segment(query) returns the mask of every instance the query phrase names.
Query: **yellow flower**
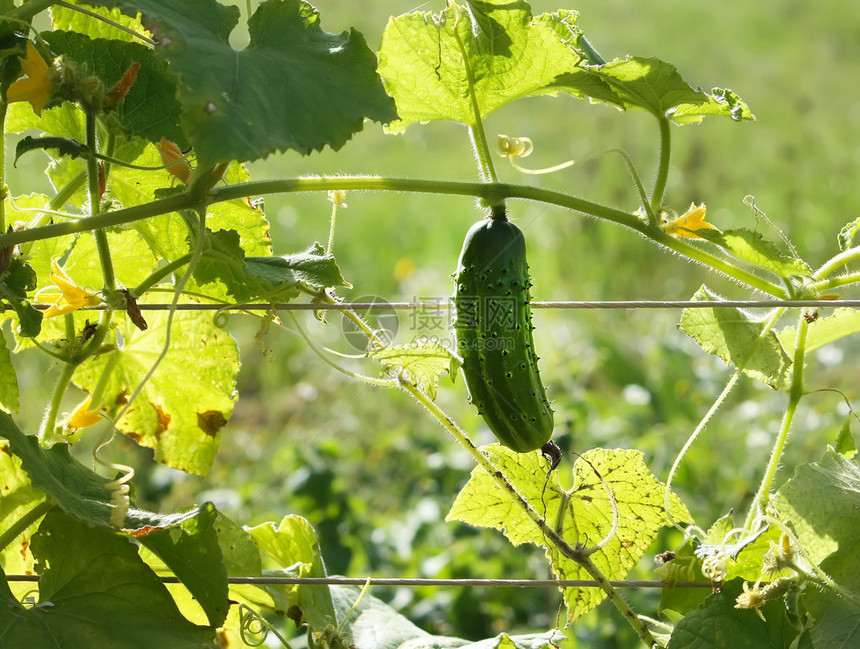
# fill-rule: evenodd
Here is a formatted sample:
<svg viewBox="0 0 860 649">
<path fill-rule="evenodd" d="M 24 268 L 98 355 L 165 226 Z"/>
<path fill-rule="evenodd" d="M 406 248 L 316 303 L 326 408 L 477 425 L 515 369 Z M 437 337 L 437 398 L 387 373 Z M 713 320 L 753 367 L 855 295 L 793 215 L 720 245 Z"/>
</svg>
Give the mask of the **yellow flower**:
<svg viewBox="0 0 860 649">
<path fill-rule="evenodd" d="M 706 239 L 696 233 L 697 231 L 706 230 L 713 230 L 719 233 L 719 229 L 705 221 L 706 213 L 706 206 L 703 204 L 699 205 L 691 204 L 690 208 L 682 215 L 674 219 L 663 222 L 660 227 L 668 234 L 686 238 L 701 239 Z"/>
<path fill-rule="evenodd" d="M 34 112 L 39 115 L 46 104 L 53 100 L 54 88 L 51 68 L 29 40 L 26 46 L 27 51 L 26 58 L 20 59 L 22 68 L 27 76 L 17 80 L 9 86 L 7 93 L 7 99 L 9 103 L 21 101 L 28 101 L 32 106 Z"/>
<path fill-rule="evenodd" d="M 166 165 L 166 170 L 187 185 L 191 171 L 191 165 L 185 158 L 177 145 L 172 142 L 162 138 L 156 145 L 161 157 L 163 164 Z"/>
<path fill-rule="evenodd" d="M 91 409 L 91 397 L 87 396 L 66 418 L 65 423 L 65 428 L 71 431 L 92 426 L 101 420 L 99 408 Z"/>
<path fill-rule="evenodd" d="M 100 304 L 101 299 L 97 296 L 88 292 L 76 285 L 54 261 L 52 265 L 52 272 L 49 276 L 55 285 L 42 288 L 34 295 L 37 302 L 52 305 L 42 314 L 44 319 L 71 312 L 85 306 Z"/>
</svg>

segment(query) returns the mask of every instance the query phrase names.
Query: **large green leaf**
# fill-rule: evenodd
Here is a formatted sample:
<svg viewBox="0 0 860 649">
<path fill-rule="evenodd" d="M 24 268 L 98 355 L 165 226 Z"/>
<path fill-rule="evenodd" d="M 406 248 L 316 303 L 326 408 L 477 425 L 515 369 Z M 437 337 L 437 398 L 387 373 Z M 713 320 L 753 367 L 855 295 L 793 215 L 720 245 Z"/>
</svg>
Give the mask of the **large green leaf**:
<svg viewBox="0 0 860 649">
<path fill-rule="evenodd" d="M 214 0 L 189 0 L 168 3 L 161 0 L 93 0 L 91 4 L 112 8 L 119 7 L 127 14 L 143 13 L 142 21 L 157 41 L 156 55 L 165 58 L 180 80 L 178 94 L 182 109 L 182 127 L 203 168 L 219 162 L 256 160 L 289 148 L 305 155 L 327 145 L 336 150 L 363 127 L 364 118 L 387 123 L 396 117 L 392 100 L 385 93 L 376 70 L 376 58 L 357 30 L 332 35 L 321 30 L 319 14 L 307 3 L 296 0 L 265 0 L 248 20 L 250 44 L 238 53 L 229 43 L 229 36 L 239 20 L 239 8 L 220 4 Z"/>
<path fill-rule="evenodd" d="M 807 335 L 804 350 L 808 353 L 832 343 L 844 337 L 860 332 L 860 311 L 849 308 L 837 308 L 830 316 L 818 318 L 808 325 Z M 783 346 L 789 354 L 793 354 L 796 344 L 797 330 L 795 325 L 784 329 L 777 334 Z"/>
<path fill-rule="evenodd" d="M 857 464 L 832 450 L 828 450 L 819 462 L 800 465 L 795 471 L 794 476 L 779 489 L 772 499 L 772 504 L 782 519 L 790 523 L 803 548 L 806 560 L 815 564 L 821 563 L 827 556 L 836 551 L 846 558 L 856 553 L 856 548 L 860 540 L 860 469 Z M 860 583 L 855 583 L 852 587 L 856 590 Z"/>
<path fill-rule="evenodd" d="M 157 645 L 179 649 L 203 649 L 216 647 L 214 628 L 196 626 L 183 617 L 159 578 L 141 561 L 135 546 L 127 539 L 110 531 L 72 518 L 55 509 L 48 513 L 33 538 L 32 547 L 41 576 L 38 588 L 38 602 L 29 609 L 12 599 L 4 578 L 0 584 L 0 595 L 4 595 L 4 604 L 0 609 L 0 636 L 3 646 L 39 649 L 80 649 L 96 647 L 103 649 L 149 649 Z"/>
<path fill-rule="evenodd" d="M 588 94 L 594 100 L 621 106 L 625 109 L 640 109 L 650 112 L 659 118 L 667 118 L 679 124 L 698 123 L 707 115 L 727 116 L 737 121 L 755 119 L 746 104 L 730 90 L 715 89 L 708 93 L 689 85 L 680 75 L 675 66 L 655 58 L 629 56 L 600 65 L 586 66 L 587 76 L 578 72 L 561 74 L 553 84 L 553 88 L 570 92 L 576 95 Z M 602 92 L 594 95 L 588 90 L 595 85 L 588 75 L 594 75 L 614 92 L 609 99 Z"/>
<path fill-rule="evenodd" d="M 33 486 L 27 474 L 23 469 L 21 459 L 10 452 L 5 444 L 0 446 L 0 491 L 3 495 L 0 510 L 0 535 L 9 533 L 13 527 L 17 527 L 19 534 L 0 550 L 0 565 L 6 573 L 19 575 L 34 574 L 34 560 L 30 547 L 30 540 L 40 521 L 36 514 L 43 511 L 43 504 L 46 499 L 44 492 Z M 32 585 L 25 582 L 11 585 L 17 596 L 22 596 Z M 24 528 L 20 527 L 25 517 L 30 517 L 30 524 Z"/>
<path fill-rule="evenodd" d="M 563 72 L 576 73 L 583 55 L 574 44 L 579 32 L 575 29 L 576 13 L 566 12 L 533 20 L 529 5 L 521 0 L 469 1 L 465 6 L 451 2 L 442 13 L 414 12 L 390 19 L 384 32 L 379 52 L 380 68 L 387 90 L 395 99 L 400 119 L 390 127 L 398 133 L 414 122 L 442 119 L 473 125 L 494 110 L 515 99 L 532 94 L 558 91 L 550 87 L 557 75 Z M 556 30 L 567 29 L 568 43 L 563 42 Z M 479 114 L 475 114 L 470 91 L 473 91 Z M 588 80 L 589 87 L 600 85 L 599 81 Z"/>
<path fill-rule="evenodd" d="M 339 618 L 343 617 L 356 605 L 344 628 L 349 632 L 354 646 L 380 649 L 550 649 L 565 637 L 557 630 L 539 634 L 515 635 L 502 634 L 496 637 L 473 642 L 449 636 L 434 636 L 421 629 L 386 603 L 369 594 L 365 594 L 356 604 L 361 589 L 351 586 L 332 586 L 331 591 Z"/>
<path fill-rule="evenodd" d="M 251 535 L 246 529 L 219 513 L 214 522 L 214 526 L 228 577 L 263 577 L 261 552 Z M 291 601 L 298 598 L 294 596 L 297 586 L 289 585 L 257 584 L 230 584 L 229 591 L 231 599 L 241 601 L 259 611 L 264 610 L 282 616 L 289 608 Z"/>
<path fill-rule="evenodd" d="M 119 80 L 133 62 L 140 65 L 135 82 L 116 109 L 116 114 L 121 125 L 130 132 L 153 142 L 166 138 L 187 147 L 186 140 L 179 126 L 180 104 L 176 98 L 177 81 L 165 62 L 158 59 L 152 50 L 139 43 L 103 38 L 96 38 L 70 31 L 53 31 L 44 33 L 44 37 L 53 51 L 85 66 L 87 71 L 99 78 L 108 90 Z"/>
<path fill-rule="evenodd" d="M 24 434 L 6 413 L 0 412 L 0 436 L 8 439 L 10 451 L 21 460 L 21 467 L 27 474 L 32 485 L 40 489 L 66 512 L 92 525 L 112 527 L 110 521 L 114 507 L 111 503 L 110 492 L 106 487 L 109 480 L 86 467 L 70 455 L 69 445 L 61 443 L 46 449 L 40 445 L 36 437 Z M 163 528 L 178 525 L 184 520 L 195 515 L 195 510 L 176 514 L 159 514 L 131 508 L 125 517 L 124 528 L 131 531 Z"/>
<path fill-rule="evenodd" d="M 712 308 L 685 308 L 678 328 L 696 341 L 703 350 L 720 358 L 727 364 L 733 364 L 746 374 L 775 388 L 785 385 L 791 365 L 791 360 L 774 331 L 765 331 L 763 323 L 741 309 L 716 306 Z M 721 298 L 703 286 L 693 295 L 693 300 L 718 302 Z"/>
<path fill-rule="evenodd" d="M 173 319 L 169 347 L 157 369 L 117 424 L 118 429 L 141 444 L 155 449 L 155 458 L 167 465 L 193 473 L 206 474 L 219 447 L 220 430 L 230 418 L 235 400 L 235 380 L 240 366 L 236 343 L 228 333 L 215 325 L 211 313 L 176 312 Z M 93 390 L 105 371 L 109 369 L 109 377 L 104 385 L 103 404 L 108 406 L 110 414 L 115 415 L 142 382 L 165 347 L 168 317 L 166 313 L 147 314 L 149 328 L 142 332 L 126 319 L 116 326 L 122 338 L 119 348 L 84 362 L 74 376 L 75 383 L 89 391 Z"/>
<path fill-rule="evenodd" d="M 279 524 L 267 523 L 247 529 L 257 546 L 272 558 L 281 569 L 290 569 L 302 577 L 325 577 L 326 573 L 316 532 L 307 520 L 299 516 L 291 515 L 284 517 Z M 301 612 L 301 618 L 317 630 L 336 624 L 335 611 L 329 587 L 322 585 L 300 585 L 298 589 L 298 602 Z"/>
<path fill-rule="evenodd" d="M 791 625 L 782 601 L 778 599 L 765 604 L 761 609 L 763 617 L 759 617 L 754 610 L 735 609 L 735 600 L 742 591 L 742 581 L 738 579 L 724 583 L 720 593 L 712 595 L 695 611 L 684 617 L 675 627 L 667 649 L 788 649 L 797 634 L 797 630 Z"/>
<path fill-rule="evenodd" d="M 274 302 L 286 302 L 297 296 L 301 289 L 320 291 L 328 287 L 349 287 L 332 255 L 316 243 L 304 252 L 281 256 L 245 257 L 244 250 L 240 247 L 238 234 L 231 230 L 224 230 L 213 233 L 207 230 L 203 253 L 194 271 L 194 278 L 208 294 L 213 292 L 212 284 L 218 283 L 225 293 L 240 302 L 259 300 Z"/>
<path fill-rule="evenodd" d="M 107 19 L 101 20 L 89 14 L 76 10 L 71 6 L 78 3 L 70 2 L 67 6 L 53 5 L 50 10 L 53 27 L 58 30 L 74 31 L 88 36 L 92 38 L 102 38 L 139 43 L 141 40 L 126 30 L 131 30 L 138 34 L 145 34 L 145 29 L 136 18 L 123 15 L 118 9 L 108 10 L 87 7 L 87 10 Z M 120 24 L 125 30 L 119 28 L 114 25 Z"/>
<path fill-rule="evenodd" d="M 595 449 L 582 455 L 573 468 L 573 486 L 567 490 L 562 487 L 556 473 L 547 478 L 547 463 L 537 451 L 526 454 L 516 453 L 496 443 L 482 449 L 516 489 L 554 528 L 571 547 L 580 544 L 595 545 L 612 532 L 613 518 L 613 498 L 617 509 L 617 527 L 601 548 L 589 556 L 607 579 L 624 579 L 643 555 L 661 527 L 672 524 L 664 508 L 665 487 L 647 470 L 640 451 Z M 549 543 L 541 530 L 514 502 L 509 494 L 482 468 L 476 467 L 455 501 L 446 519 L 499 530 L 515 545 L 528 542 L 545 548 L 555 574 L 561 579 L 590 579 L 589 574 L 577 563 L 561 554 L 556 546 Z M 603 590 L 567 588 L 564 593 L 570 623 L 605 599 Z M 677 522 L 691 522 L 690 514 L 675 495 L 670 494 L 671 517 Z"/>
<path fill-rule="evenodd" d="M 140 542 L 163 561 L 172 574 L 176 575 L 204 610 L 211 626 L 217 627 L 223 624 L 229 608 L 227 574 L 217 532 L 214 525 L 218 514 L 211 502 L 198 507 L 195 516 L 184 520 L 177 526 L 143 535 L 139 537 Z"/>
</svg>

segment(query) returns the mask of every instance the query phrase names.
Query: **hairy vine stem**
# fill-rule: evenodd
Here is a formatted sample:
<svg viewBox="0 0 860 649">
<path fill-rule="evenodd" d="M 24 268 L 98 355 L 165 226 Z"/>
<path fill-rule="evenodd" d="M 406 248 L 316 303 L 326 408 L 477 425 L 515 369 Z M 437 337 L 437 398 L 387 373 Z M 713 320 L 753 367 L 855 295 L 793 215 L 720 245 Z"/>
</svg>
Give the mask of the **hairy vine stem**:
<svg viewBox="0 0 860 649">
<path fill-rule="evenodd" d="M 191 191 L 148 203 L 73 221 L 53 224 L 31 229 L 0 234 L 0 247 L 59 236 L 93 229 L 120 225 L 183 209 L 197 209 L 203 200 L 213 203 L 265 194 L 327 191 L 331 190 L 388 191 L 476 196 L 491 204 L 497 204 L 507 198 L 517 198 L 550 204 L 585 214 L 632 229 L 658 244 L 728 276 L 754 289 L 778 298 L 789 298 L 787 290 L 699 247 L 665 233 L 658 227 L 651 226 L 635 215 L 608 206 L 565 194 L 527 185 L 411 179 L 363 176 L 333 176 L 284 179 L 239 183 L 213 189 L 208 196 L 202 197 L 196 192 Z M 859 276 L 853 282 L 860 282 Z"/>
<path fill-rule="evenodd" d="M 755 518 L 766 509 L 770 498 L 770 490 L 779 467 L 797 407 L 803 395 L 804 366 L 806 342 L 809 324 L 805 313 L 801 313 L 798 322 L 792 368 L 793 372 L 789 395 L 789 401 L 781 423 L 763 479 L 749 509 L 745 523 L 745 528 L 750 529 Z"/>
<path fill-rule="evenodd" d="M 0 247 L 38 240 L 94 229 L 124 224 L 183 209 L 196 209 L 204 202 L 214 203 L 257 195 L 280 193 L 313 192 L 335 190 L 391 191 L 476 196 L 491 204 L 497 204 L 507 198 L 517 198 L 551 204 L 624 226 L 638 232 L 652 241 L 689 259 L 702 264 L 754 289 L 778 298 L 790 298 L 786 289 L 684 240 L 673 237 L 657 227 L 651 226 L 635 215 L 608 206 L 565 194 L 531 186 L 502 183 L 488 183 L 411 179 L 363 176 L 333 176 L 284 179 L 239 183 L 213 189 L 206 197 L 195 191 L 189 191 L 178 195 L 144 204 L 63 223 L 57 223 L 36 228 L 0 234 Z M 839 285 L 860 282 L 860 276 L 853 276 Z"/>
<path fill-rule="evenodd" d="M 658 119 L 660 134 L 660 151 L 658 161 L 658 169 L 652 193 L 650 204 L 652 212 L 659 214 L 662 204 L 668 179 L 671 150 L 671 124 L 669 119 L 665 116 L 660 116 Z"/>
</svg>

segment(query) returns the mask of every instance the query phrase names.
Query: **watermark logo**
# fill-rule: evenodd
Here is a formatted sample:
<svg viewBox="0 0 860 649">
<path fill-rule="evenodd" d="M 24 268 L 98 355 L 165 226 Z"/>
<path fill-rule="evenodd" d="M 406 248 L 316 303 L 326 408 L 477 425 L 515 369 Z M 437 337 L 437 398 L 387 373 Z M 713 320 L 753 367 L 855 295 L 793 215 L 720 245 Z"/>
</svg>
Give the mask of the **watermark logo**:
<svg viewBox="0 0 860 649">
<path fill-rule="evenodd" d="M 352 347 L 362 352 L 366 352 L 370 348 L 386 347 L 393 344 L 400 328 L 400 324 L 397 311 L 388 301 L 381 297 L 372 295 L 367 295 L 350 300 L 354 303 L 361 304 L 368 306 L 353 308 L 354 313 L 364 321 L 374 333 L 370 339 L 365 331 L 345 314 L 341 318 L 341 326 L 344 337 Z"/>
</svg>

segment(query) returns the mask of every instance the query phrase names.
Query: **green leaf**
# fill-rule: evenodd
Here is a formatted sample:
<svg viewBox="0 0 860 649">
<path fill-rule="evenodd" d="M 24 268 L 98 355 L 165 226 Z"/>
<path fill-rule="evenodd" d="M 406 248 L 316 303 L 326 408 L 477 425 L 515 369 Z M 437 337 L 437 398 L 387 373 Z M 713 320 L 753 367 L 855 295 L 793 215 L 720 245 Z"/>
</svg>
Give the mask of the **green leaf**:
<svg viewBox="0 0 860 649">
<path fill-rule="evenodd" d="M 19 257 L 13 257 L 4 270 L 0 272 L 0 303 L 4 302 L 12 306 L 17 316 L 19 325 L 17 335 L 25 337 L 34 337 L 38 335 L 41 329 L 42 316 L 41 312 L 31 305 L 27 298 L 27 293 L 36 289 L 36 274 L 30 266 Z"/>
<path fill-rule="evenodd" d="M 326 287 L 351 286 L 344 279 L 333 256 L 325 251 L 319 244 L 315 244 L 304 252 L 278 257 L 246 257 L 240 245 L 238 234 L 232 230 L 224 230 L 213 233 L 207 230 L 204 251 L 194 271 L 194 278 L 209 291 L 209 284 L 218 283 L 224 286 L 226 293 L 242 303 L 261 299 L 273 302 L 287 302 L 296 297 L 302 287 L 314 292 L 321 291 Z"/>
<path fill-rule="evenodd" d="M 852 459 L 857 453 L 857 449 L 856 442 L 851 431 L 851 423 L 855 416 L 852 412 L 847 416 L 844 424 L 840 429 L 835 446 L 835 450 L 847 459 Z"/>
<path fill-rule="evenodd" d="M 79 157 L 88 157 L 90 153 L 89 147 L 77 141 L 66 138 L 58 137 L 49 137 L 35 138 L 28 136 L 18 142 L 16 146 L 15 165 L 22 154 L 35 150 L 58 149 L 58 156 L 66 156 L 73 159 Z"/>
<path fill-rule="evenodd" d="M 708 115 L 726 116 L 737 121 L 755 119 L 747 106 L 733 91 L 716 88 L 709 93 L 689 85 L 679 74 L 676 67 L 659 59 L 629 56 L 600 65 L 586 66 L 587 76 L 577 72 L 560 75 L 553 85 L 554 89 L 566 91 L 578 96 L 587 95 L 594 100 L 619 106 L 624 109 L 639 109 L 649 111 L 660 119 L 667 118 L 679 124 L 699 123 Z M 589 76 L 595 77 L 605 84 L 597 86 Z M 605 87 L 611 88 L 611 95 L 606 94 Z M 591 89 L 596 87 L 598 92 L 592 94 Z"/>
<path fill-rule="evenodd" d="M 710 308 L 689 308 L 684 310 L 678 328 L 697 342 L 703 350 L 720 358 L 728 365 L 733 364 L 746 374 L 777 389 L 785 385 L 791 365 L 791 359 L 784 349 L 777 336 L 772 330 L 764 331 L 764 322 L 755 320 L 753 316 L 740 309 L 720 307 Z M 703 286 L 693 296 L 694 301 L 718 301 L 722 299 Z"/>
<path fill-rule="evenodd" d="M 852 647 L 860 646 L 860 609 L 855 605 L 841 598 L 835 597 L 830 593 L 810 592 L 804 595 L 804 603 L 815 622 L 809 630 L 811 646 L 817 649 L 845 649 Z M 855 562 L 855 569 L 860 568 Z"/>
<path fill-rule="evenodd" d="M 781 487 L 770 501 L 782 520 L 788 522 L 800 541 L 807 561 L 817 564 L 836 551 L 844 560 L 856 553 L 857 546 L 860 541 L 860 466 L 829 448 L 819 462 L 804 464 L 796 468 L 793 477 Z"/>
<path fill-rule="evenodd" d="M 54 52 L 86 66 L 87 71 L 100 79 L 108 91 L 120 80 L 132 63 L 138 63 L 140 67 L 135 81 L 122 101 L 115 109 L 115 114 L 121 126 L 129 132 L 153 142 L 158 142 L 162 137 L 175 142 L 184 148 L 188 143 L 179 125 L 181 107 L 176 97 L 178 81 L 165 62 L 159 60 L 153 50 L 137 42 L 100 38 L 91 38 L 87 35 L 69 31 L 45 32 L 44 37 Z"/>
<path fill-rule="evenodd" d="M 226 618 L 230 604 L 228 598 L 227 572 L 223 559 L 217 533 L 214 524 L 218 513 L 210 502 L 198 507 L 195 516 L 184 520 L 178 526 L 140 536 L 139 541 L 162 560 L 172 573 L 177 576 L 204 610 L 211 626 L 216 627 L 221 626 Z"/>
<path fill-rule="evenodd" d="M 38 525 L 40 517 L 31 518 L 31 524 L 22 529 L 20 526 L 25 517 L 33 516 L 41 510 L 46 499 L 44 492 L 33 486 L 27 474 L 21 466 L 21 459 L 10 452 L 8 447 L 4 443 L 0 448 L 0 493 L 2 493 L 2 506 L 0 506 L 0 535 L 8 533 L 14 527 L 18 528 L 19 534 L 0 550 L 0 564 L 7 574 L 34 574 L 34 560 L 30 547 L 30 540 Z M 11 586 L 19 598 L 32 587 L 30 583 L 18 583 Z"/>
<path fill-rule="evenodd" d="M 233 230 L 238 233 L 241 250 L 236 254 L 271 255 L 271 241 L 269 235 L 269 224 L 262 210 L 254 206 L 246 198 L 222 202 L 207 208 L 206 225 L 212 231 Z M 189 221 L 179 214 L 172 213 L 135 222 L 132 227 L 137 234 L 136 243 L 130 247 L 139 251 L 142 247 L 151 249 L 155 260 L 172 261 L 192 251 L 189 242 Z M 167 190 L 174 179 L 167 171 L 147 172 L 115 166 L 111 172 L 109 180 L 109 192 L 123 205 L 143 204 L 180 190 Z M 136 157 L 128 161 L 136 165 L 155 166 L 163 164 L 155 146 L 149 145 Z M 243 166 L 234 163 L 228 168 L 223 177 L 224 181 L 231 184 L 249 181 L 249 173 Z M 214 291 L 212 286 L 206 292 L 218 300 L 227 297 L 226 290 Z M 199 288 L 192 279 L 186 288 L 193 291 Z M 89 263 L 94 272 L 99 271 L 94 259 Z"/>
<path fill-rule="evenodd" d="M 50 9 L 53 29 L 77 32 L 93 38 L 108 38 L 114 40 L 138 43 L 141 41 L 133 35 L 104 21 L 71 8 L 53 4 Z M 118 9 L 108 11 L 101 8 L 95 8 L 87 7 L 88 10 L 139 34 L 145 34 L 145 29 L 137 19 L 123 15 Z"/>
<path fill-rule="evenodd" d="M 367 355 L 380 362 L 386 370 L 400 375 L 407 381 L 416 386 L 435 401 L 440 376 L 445 372 L 454 377 L 461 364 L 457 358 L 437 341 L 426 342 L 415 342 L 403 345 L 393 345 L 371 350 Z"/>
<path fill-rule="evenodd" d="M 421 629 L 390 606 L 372 595 L 366 594 L 356 603 L 361 589 L 351 586 L 331 586 L 332 596 L 340 620 L 356 605 L 344 628 L 351 635 L 354 646 L 383 649 L 549 649 L 564 638 L 563 634 L 556 630 L 540 634 L 510 636 L 504 633 L 494 638 L 474 642 L 447 636 L 434 636 Z"/>
<path fill-rule="evenodd" d="M 832 343 L 844 337 L 860 332 L 860 311 L 849 308 L 839 308 L 834 310 L 832 315 L 818 319 L 808 325 L 807 337 L 804 350 L 808 353 Z M 793 354 L 796 344 L 797 330 L 795 325 L 784 329 L 777 334 L 787 353 Z"/>
<path fill-rule="evenodd" d="M 259 548 L 273 558 L 281 569 L 292 568 L 300 577 L 325 577 L 326 573 L 321 554 L 316 532 L 307 520 L 299 516 L 291 515 L 284 517 L 277 526 L 273 523 L 266 523 L 247 530 Z M 298 589 L 298 602 L 302 612 L 302 619 L 307 621 L 313 628 L 318 630 L 336 623 L 335 612 L 329 587 L 322 585 L 300 585 Z"/>
<path fill-rule="evenodd" d="M 796 277 L 809 277 L 812 271 L 806 262 L 798 258 L 783 254 L 771 241 L 764 239 L 760 233 L 743 228 L 720 232 L 716 230 L 707 230 L 696 233 L 702 237 L 723 248 L 741 261 L 767 270 L 783 278 Z"/>
<path fill-rule="evenodd" d="M 561 41 L 560 32 L 578 39 L 575 12 L 561 12 L 533 20 L 529 4 L 520 0 L 486 0 L 461 6 L 451 2 L 442 13 L 414 12 L 390 19 L 383 34 L 379 53 L 380 73 L 385 80 L 386 90 L 394 97 L 400 119 L 389 127 L 394 132 L 401 132 L 412 123 L 443 119 L 473 125 L 496 109 L 518 98 L 534 94 L 558 92 L 552 85 L 555 77 L 562 72 L 578 73 L 578 65 L 584 56 L 570 37 L 567 44 Z M 470 91 L 470 76 L 479 114 L 475 114 Z"/>
<path fill-rule="evenodd" d="M 9 441 L 9 448 L 21 461 L 21 467 L 27 474 L 32 484 L 50 496 L 53 501 L 68 513 L 90 524 L 112 527 L 109 519 L 114 508 L 110 501 L 110 493 L 106 487 L 110 481 L 86 467 L 70 455 L 69 445 L 61 443 L 46 449 L 41 446 L 35 436 L 25 435 L 6 413 L 0 412 L 0 435 Z M 195 516 L 195 510 L 179 514 L 164 515 L 131 508 L 126 516 L 124 528 L 131 531 L 153 528 L 163 528 L 179 525 L 184 519 Z"/>
<path fill-rule="evenodd" d="M 735 600 L 742 591 L 742 580 L 737 579 L 724 583 L 720 593 L 711 595 L 699 608 L 679 621 L 672 634 L 668 649 L 787 649 L 797 634 L 797 630 L 791 625 L 781 599 L 774 600 L 761 607 L 764 620 L 752 610 L 735 608 Z"/>
<path fill-rule="evenodd" d="M 28 103 L 14 103 L 9 105 L 5 127 L 7 132 L 20 132 L 30 129 L 36 129 L 41 132 L 82 142 L 85 141 L 85 115 L 75 104 L 67 103 L 43 110 L 40 116 L 36 115 Z"/>
<path fill-rule="evenodd" d="M 41 577 L 38 587 L 38 602 L 30 609 L 7 597 L 0 611 L 0 626 L 3 630 L 3 646 L 48 649 L 60 647 L 140 648 L 160 646 L 182 649 L 216 648 L 215 629 L 193 625 L 180 614 L 168 592 L 155 574 L 140 560 L 135 547 L 128 539 L 99 527 L 92 527 L 53 509 L 45 518 L 33 538 L 32 549 L 39 561 Z"/>
<path fill-rule="evenodd" d="M 16 372 L 11 359 L 11 355 L 6 343 L 5 337 L 0 330 L 0 408 L 10 412 L 16 412 L 19 408 L 19 390 Z"/>
<path fill-rule="evenodd" d="M 300 285 L 316 291 L 329 287 L 342 287 L 351 288 L 351 284 L 344 279 L 334 257 L 316 242 L 305 251 L 279 257 L 250 257 L 246 259 L 246 272 L 250 278 L 260 281 L 263 286 Z"/>
<path fill-rule="evenodd" d="M 263 572 L 260 550 L 247 530 L 219 512 L 214 525 L 228 577 L 263 577 Z M 229 591 L 231 599 L 241 601 L 258 610 L 263 609 L 282 616 L 290 607 L 287 593 L 294 593 L 298 586 L 263 584 L 230 584 Z"/>
<path fill-rule="evenodd" d="M 618 527 L 606 543 L 590 557 L 607 579 L 623 579 L 641 558 L 661 527 L 672 524 L 664 509 L 665 487 L 647 470 L 640 451 L 595 449 L 582 455 L 573 466 L 574 486 L 568 490 L 561 488 L 556 472 L 546 481 L 547 463 L 537 451 L 526 454 L 516 453 L 498 444 L 482 448 L 511 484 L 531 505 L 534 510 L 545 514 L 545 518 L 572 548 L 578 543 L 597 544 L 611 532 L 613 521 L 612 499 L 606 488 L 612 492 L 618 510 Z M 591 579 L 578 564 L 562 555 L 555 546 L 549 545 L 543 532 L 513 501 L 508 492 L 480 467 L 476 467 L 455 501 L 446 519 L 499 530 L 515 545 L 528 542 L 545 548 L 555 574 L 561 579 Z M 564 591 L 569 624 L 606 598 L 602 590 L 569 588 Z M 690 513 L 673 493 L 670 500 L 672 518 L 678 522 L 691 522 Z"/>
<path fill-rule="evenodd" d="M 309 4 L 295 0 L 263 1 L 248 21 L 250 44 L 237 53 L 228 40 L 239 19 L 238 7 L 225 6 L 213 0 L 185 0 L 180 3 L 166 3 L 161 0 L 99 0 L 93 4 L 108 7 L 119 7 L 126 13 L 143 12 L 143 21 L 157 41 L 156 55 L 165 58 L 180 80 L 178 94 L 182 109 L 182 128 L 195 150 L 200 166 L 206 168 L 219 162 L 256 160 L 289 148 L 305 155 L 327 145 L 337 151 L 352 135 L 362 129 L 365 117 L 385 124 L 396 117 L 392 100 L 386 95 L 376 71 L 376 60 L 361 34 L 355 30 L 332 35 L 321 30 L 319 14 Z"/>
<path fill-rule="evenodd" d="M 853 241 L 858 231 L 860 231 L 860 216 L 858 218 L 846 224 L 840 231 L 837 237 L 838 244 L 841 251 L 845 251 L 853 246 Z"/>
<path fill-rule="evenodd" d="M 235 340 L 225 331 L 215 326 L 209 313 L 176 312 L 173 317 L 169 348 L 154 374 L 147 381 L 134 402 L 117 424 L 117 428 L 142 445 L 155 449 L 155 459 L 172 467 L 198 474 L 206 474 L 218 449 L 220 432 L 231 416 L 235 399 L 235 380 L 240 366 Z M 141 331 L 126 319 L 116 326 L 122 338 L 117 349 L 84 362 L 74 376 L 75 383 L 88 391 L 93 390 L 105 371 L 110 372 L 101 398 L 114 416 L 140 384 L 164 349 L 168 313 L 147 314 L 149 329 Z"/>
</svg>

